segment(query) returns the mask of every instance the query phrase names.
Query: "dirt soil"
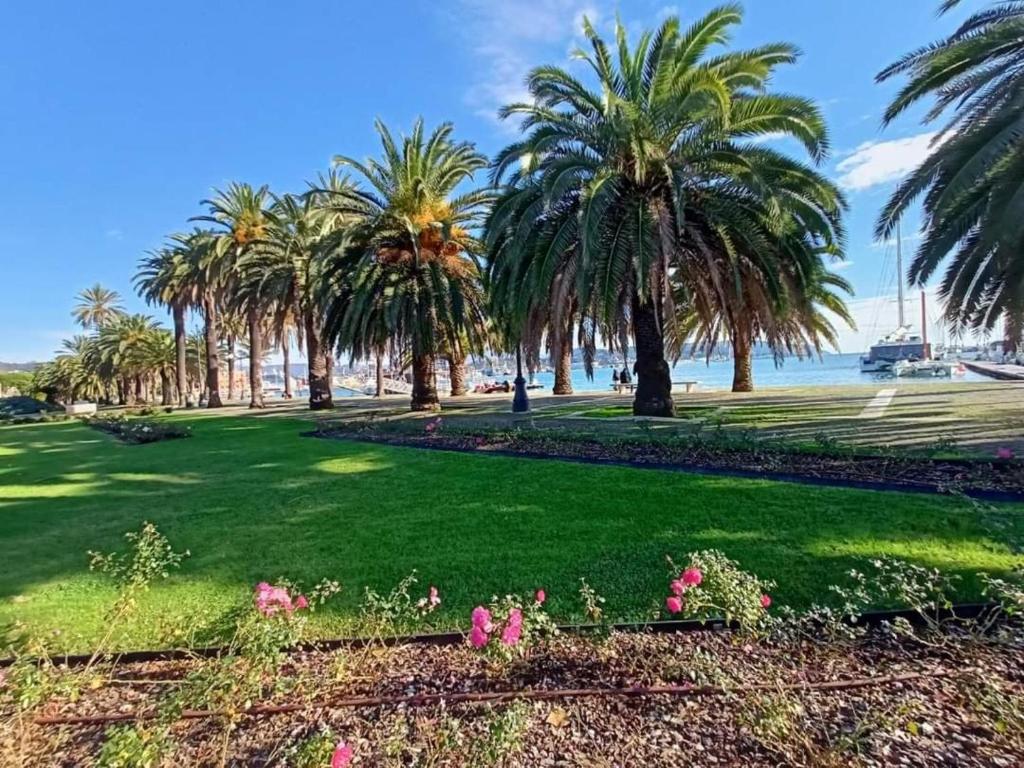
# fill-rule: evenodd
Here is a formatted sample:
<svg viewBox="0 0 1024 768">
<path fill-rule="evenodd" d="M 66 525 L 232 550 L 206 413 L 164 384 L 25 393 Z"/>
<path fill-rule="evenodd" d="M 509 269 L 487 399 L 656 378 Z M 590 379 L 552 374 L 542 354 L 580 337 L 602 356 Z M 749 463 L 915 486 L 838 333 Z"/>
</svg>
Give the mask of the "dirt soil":
<svg viewBox="0 0 1024 768">
<path fill-rule="evenodd" d="M 927 643 L 876 632 L 868 638 L 843 643 L 795 642 L 780 646 L 748 641 L 723 631 L 665 635 L 615 633 L 603 638 L 555 637 L 513 662 L 492 661 L 465 645 L 441 647 L 407 646 L 299 654 L 289 657 L 267 686 L 276 689 L 258 701 L 238 702 L 234 716 L 176 721 L 160 766 L 295 766 L 296 749 L 324 731 L 354 747 L 353 766 L 574 766 L 601 767 L 705 765 L 1018 766 L 1024 764 L 1024 630 L 1011 626 L 989 641 L 932 637 Z M 9 707 L 0 727 L 0 764 L 7 766 L 93 766 L 109 725 L 37 725 L 32 718 L 149 712 L 188 675 L 213 662 L 179 661 L 120 665 L 99 670 L 28 715 L 14 718 Z M 597 696 L 474 703 L 405 702 L 344 707 L 330 706 L 350 697 L 624 688 L 667 685 L 688 687 L 692 695 Z M 283 714 L 254 716 L 246 713 L 247 704 L 301 704 L 309 708 Z M 866 681 L 861 687 L 814 688 L 824 683 Z"/>
</svg>

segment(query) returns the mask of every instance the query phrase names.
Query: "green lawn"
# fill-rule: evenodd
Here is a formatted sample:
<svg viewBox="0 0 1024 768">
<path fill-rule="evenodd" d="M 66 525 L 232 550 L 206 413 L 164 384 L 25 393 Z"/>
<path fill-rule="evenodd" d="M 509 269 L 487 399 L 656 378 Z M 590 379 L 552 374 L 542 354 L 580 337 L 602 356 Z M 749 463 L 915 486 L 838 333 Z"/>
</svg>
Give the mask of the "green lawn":
<svg viewBox="0 0 1024 768">
<path fill-rule="evenodd" d="M 574 614 L 580 575 L 606 596 L 609 619 L 650 615 L 666 592 L 664 555 L 717 547 L 751 570 L 777 581 L 776 601 L 800 606 L 827 596 L 823 586 L 842 581 L 844 572 L 871 556 L 887 553 L 964 576 L 966 597 L 975 596 L 973 574 L 980 570 L 1003 573 L 1020 561 L 1006 543 L 1024 538 L 1024 508 L 1004 506 L 993 516 L 951 498 L 856 491 L 566 463 L 424 451 L 299 437 L 311 424 L 278 416 L 246 417 L 193 414 L 178 417 L 193 424 L 194 438 L 130 447 L 78 424 L 62 423 L 0 428 L 0 621 L 17 617 L 39 628 L 60 629 L 59 644 L 82 649 L 98 633 L 113 590 L 87 568 L 86 551 L 122 548 L 122 533 L 153 520 L 177 548 L 193 552 L 181 570 L 147 595 L 125 645 L 143 646 L 160 642 L 165 629 L 211 619 L 245 598 L 254 582 L 281 576 L 311 582 L 330 576 L 345 587 L 336 612 L 316 616 L 323 634 L 345 630 L 366 585 L 385 591 L 415 567 L 424 581 L 438 584 L 445 602 L 435 619 L 443 626 L 466 625 L 470 608 L 493 594 L 545 587 L 559 619 Z"/>
</svg>

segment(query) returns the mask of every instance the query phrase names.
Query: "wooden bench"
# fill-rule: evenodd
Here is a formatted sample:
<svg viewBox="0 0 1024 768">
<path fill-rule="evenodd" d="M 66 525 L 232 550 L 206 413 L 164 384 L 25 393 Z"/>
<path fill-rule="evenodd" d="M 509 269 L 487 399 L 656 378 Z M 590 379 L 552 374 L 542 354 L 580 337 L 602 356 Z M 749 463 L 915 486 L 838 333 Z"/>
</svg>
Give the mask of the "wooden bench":
<svg viewBox="0 0 1024 768">
<path fill-rule="evenodd" d="M 673 388 L 675 386 L 684 386 L 687 393 L 689 393 L 693 390 L 701 383 L 697 380 L 685 380 L 681 381 L 672 381 Z"/>
</svg>

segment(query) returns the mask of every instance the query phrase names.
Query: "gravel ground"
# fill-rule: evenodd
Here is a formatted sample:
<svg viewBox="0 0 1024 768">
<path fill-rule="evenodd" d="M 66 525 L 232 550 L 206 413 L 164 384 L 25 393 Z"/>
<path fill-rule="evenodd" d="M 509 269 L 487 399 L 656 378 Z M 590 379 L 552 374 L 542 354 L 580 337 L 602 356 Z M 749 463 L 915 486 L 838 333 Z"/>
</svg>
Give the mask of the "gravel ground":
<svg viewBox="0 0 1024 768">
<path fill-rule="evenodd" d="M 495 662 L 464 646 L 413 646 L 299 654 L 287 659 L 275 679 L 264 681 L 278 689 L 255 704 L 305 703 L 310 709 L 286 714 L 179 721 L 170 729 L 171 746 L 159 765 L 294 766 L 295 749 L 326 730 L 355 747 L 355 766 L 614 766 L 743 765 L 1016 766 L 1024 764 L 1024 630 L 1005 629 L 999 642 L 931 638 L 928 643 L 877 634 L 853 643 L 771 645 L 745 641 L 725 632 L 701 632 L 676 635 L 615 634 L 598 640 L 561 635 L 533 649 L 524 660 Z M 185 676 L 203 668 L 201 662 L 153 662 L 106 669 L 78 681 L 77 690 L 45 703 L 33 716 L 116 714 L 148 710 Z M 107 726 L 41 726 L 9 715 L 0 727 L 0 764 L 15 766 L 84 766 L 94 764 Z M 726 690 L 716 695 L 562 698 L 544 701 L 511 700 L 493 704 L 443 703 L 330 708 L 322 705 L 345 697 L 648 686 L 715 686 Z M 923 673 L 916 679 L 827 691 L 805 685 Z M 754 692 L 736 689 L 753 685 L 764 687 Z"/>
</svg>

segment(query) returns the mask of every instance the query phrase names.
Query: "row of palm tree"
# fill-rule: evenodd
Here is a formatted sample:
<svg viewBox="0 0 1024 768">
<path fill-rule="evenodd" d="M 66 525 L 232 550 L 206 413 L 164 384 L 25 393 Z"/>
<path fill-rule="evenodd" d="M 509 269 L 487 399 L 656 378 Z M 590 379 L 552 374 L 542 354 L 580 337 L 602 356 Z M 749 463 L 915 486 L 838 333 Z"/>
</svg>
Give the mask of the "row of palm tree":
<svg viewBox="0 0 1024 768">
<path fill-rule="evenodd" d="M 470 143 L 456 141 L 449 123 L 427 133 L 421 121 L 400 138 L 378 121 L 382 155 L 364 161 L 342 156 L 301 194 L 274 195 L 268 188 L 235 183 L 207 200 L 195 227 L 143 259 L 136 282 L 142 296 L 172 312 L 177 397 L 188 390 L 186 315 L 193 310 L 203 316 L 205 384 L 210 407 L 221 405 L 221 347 L 243 335 L 249 348 L 251 407 L 262 407 L 261 361 L 269 341 L 288 353 L 292 336 L 307 349 L 311 408 L 330 408 L 333 355 L 394 360 L 411 371 L 413 409 L 439 408 L 434 372 L 439 359 L 447 360 L 454 394 L 463 393 L 466 356 L 515 347 L 535 366 L 545 346 L 555 368 L 555 393 L 569 392 L 574 345 L 590 369 L 598 342 L 636 353 L 636 414 L 672 414 L 670 363 L 690 344 L 709 353 L 725 338 L 734 351 L 734 391 L 752 389 L 751 359 L 755 342 L 765 343 L 776 355 L 817 353 L 836 338 L 832 320 L 853 324 L 842 298 L 851 287 L 828 267 L 844 255 L 843 194 L 817 169 L 830 152 L 826 126 L 817 106 L 805 98 L 772 90 L 771 78 L 798 53 L 784 42 L 734 51 L 727 44 L 743 15 L 736 5 L 715 9 L 685 29 L 672 17 L 631 45 L 621 24 L 609 44 L 585 21 L 587 76 L 581 79 L 561 67 L 540 66 L 527 77 L 531 101 L 507 106 L 501 116 L 521 120 L 522 136 L 490 161 Z M 1018 145 L 1019 37 L 1024 13 L 1012 2 L 974 16 L 947 41 L 907 56 L 880 76 L 909 72 L 912 79 L 885 116 L 888 121 L 928 93 L 938 95 L 930 120 L 958 103 L 939 150 L 897 191 L 878 225 L 885 236 L 916 195 L 926 191 L 927 234 L 912 270 L 923 282 L 951 248 L 960 247 L 943 285 L 951 320 L 986 325 L 999 316 L 1022 317 L 1024 282 L 1015 253 Z M 803 158 L 775 149 L 781 136 L 802 148 Z M 475 175 L 489 168 L 491 183 L 474 186 Z"/>
<path fill-rule="evenodd" d="M 456 141 L 450 123 L 428 132 L 419 120 L 407 136 L 397 137 L 378 121 L 382 156 L 364 161 L 342 156 L 301 194 L 274 195 L 268 188 L 235 183 L 210 198 L 192 231 L 176 235 L 141 263 L 136 285 L 149 302 L 169 307 L 174 323 L 176 391 L 185 392 L 185 317 L 193 309 L 204 319 L 207 404 L 221 405 L 219 352 L 226 317 L 243 318 L 250 359 L 251 407 L 262 407 L 261 360 L 268 339 L 287 352 L 292 335 L 306 346 L 311 408 L 330 407 L 333 354 L 398 361 L 411 370 L 413 409 L 439 408 L 434 368 L 446 359 L 455 396 L 465 391 L 463 367 L 469 355 L 523 348 L 528 364 L 536 365 L 546 344 L 556 371 L 555 393 L 570 392 L 573 344 L 581 346 L 588 370 L 600 338 L 613 348 L 636 347 L 636 413 L 662 415 L 673 412 L 669 360 L 679 357 L 688 339 L 709 352 L 726 336 L 736 352 L 734 390 L 752 389 L 751 358 L 754 342 L 765 341 L 776 354 L 817 352 L 836 335 L 824 309 L 850 322 L 840 295 L 850 287 L 827 267 L 843 255 L 842 194 L 815 168 L 828 154 L 828 135 L 818 108 L 806 99 L 768 90 L 775 69 L 796 59 L 797 51 L 786 43 L 730 52 L 727 39 L 743 17 L 737 6 L 723 6 L 684 30 L 673 17 L 631 47 L 620 24 L 611 47 L 585 22 L 590 51 L 578 53 L 592 71 L 589 85 L 557 67 L 538 67 L 528 78 L 532 102 L 507 106 L 501 114 L 522 120 L 523 136 L 490 161 L 469 142 Z M 763 139 L 792 136 L 806 149 L 806 162 L 772 149 Z M 475 175 L 490 168 L 490 183 L 474 186 Z"/>
<path fill-rule="evenodd" d="M 54 360 L 37 369 L 34 376 L 35 388 L 56 401 L 72 402 L 80 398 L 132 404 L 151 401 L 159 395 L 164 405 L 171 405 L 174 388 L 174 376 L 179 367 L 172 335 L 146 315 L 124 313 L 118 294 L 97 284 L 81 293 L 73 315 L 86 332 L 65 341 Z M 188 361 L 184 360 L 179 370 L 186 370 Z"/>
</svg>

